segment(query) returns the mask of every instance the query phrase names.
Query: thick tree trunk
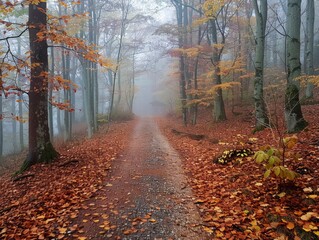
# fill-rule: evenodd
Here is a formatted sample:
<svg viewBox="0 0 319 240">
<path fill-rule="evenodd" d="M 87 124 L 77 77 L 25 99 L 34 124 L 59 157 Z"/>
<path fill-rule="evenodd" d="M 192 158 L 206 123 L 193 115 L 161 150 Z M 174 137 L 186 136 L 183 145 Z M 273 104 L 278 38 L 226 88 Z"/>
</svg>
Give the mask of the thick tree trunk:
<svg viewBox="0 0 319 240">
<path fill-rule="evenodd" d="M 38 34 L 47 27 L 46 10 L 46 2 L 39 2 L 37 5 L 31 4 L 29 6 L 29 34 L 31 57 L 31 73 L 29 97 L 29 152 L 27 157 L 22 166 L 21 171 L 28 169 L 31 165 L 42 162 L 47 163 L 51 162 L 58 154 L 51 143 L 48 124 L 48 60 L 47 43 L 46 38 L 40 39 L 38 38 Z"/>
<path fill-rule="evenodd" d="M 300 76 L 301 72 L 300 53 L 300 37 L 301 15 L 301 0 L 288 0 L 288 6 L 287 29 L 288 36 L 287 39 L 287 50 L 288 72 L 288 81 L 286 93 L 285 106 L 285 116 L 287 129 L 290 133 L 299 131 L 303 129 L 307 126 L 307 122 L 304 120 L 299 100 L 299 85 L 295 79 Z"/>
<path fill-rule="evenodd" d="M 264 70 L 265 46 L 265 31 L 267 19 L 267 0 L 260 1 L 260 5 L 258 5 L 257 0 L 253 0 L 257 23 L 256 32 L 256 51 L 255 70 L 254 91 L 254 95 L 255 113 L 256 123 L 255 130 L 260 130 L 268 126 L 269 121 L 267 116 L 264 98 L 263 92 Z"/>
</svg>

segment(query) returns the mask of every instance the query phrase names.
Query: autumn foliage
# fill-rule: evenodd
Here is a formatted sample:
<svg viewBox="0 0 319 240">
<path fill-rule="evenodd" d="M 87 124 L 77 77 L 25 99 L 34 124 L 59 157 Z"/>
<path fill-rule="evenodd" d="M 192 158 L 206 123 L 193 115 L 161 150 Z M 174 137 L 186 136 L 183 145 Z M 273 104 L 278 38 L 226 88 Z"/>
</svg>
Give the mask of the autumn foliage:
<svg viewBox="0 0 319 240">
<path fill-rule="evenodd" d="M 52 238 L 61 239 L 67 238 L 80 227 L 76 225 L 69 225 L 70 221 L 78 216 L 79 210 L 87 208 L 84 201 L 91 197 L 94 193 L 100 189 L 104 179 L 110 167 L 112 162 L 122 150 L 127 141 L 125 133 L 129 132 L 129 124 L 122 123 L 113 128 L 106 136 L 104 130 L 101 130 L 99 135 L 90 140 L 81 140 L 75 141 L 59 149 L 60 157 L 51 165 L 39 164 L 34 166 L 28 171 L 21 176 L 11 178 L 11 173 L 6 174 L 0 178 L 0 185 L 3 190 L 0 201 L 0 239 L 50 239 Z"/>
<path fill-rule="evenodd" d="M 274 173 L 273 177 L 265 178 L 265 168 L 254 161 L 253 155 L 236 157 L 225 164 L 221 164 L 216 160 L 224 154 L 234 149 L 250 149 L 257 152 L 265 146 L 277 146 L 279 138 L 270 128 L 252 135 L 254 124 L 254 118 L 249 113 L 249 108 L 240 108 L 243 114 L 236 116 L 229 114 L 230 119 L 223 123 L 214 123 L 209 119 L 208 115 L 200 117 L 197 126 L 184 126 L 177 124 L 175 119 L 161 122 L 162 129 L 173 145 L 181 154 L 190 183 L 197 198 L 195 202 L 200 210 L 204 221 L 203 228 L 213 239 L 318 239 L 319 233 L 318 224 L 319 214 L 318 163 L 317 159 L 318 133 L 318 124 L 313 111 L 317 111 L 318 105 L 305 107 L 306 118 L 311 120 L 310 125 L 307 130 L 297 135 L 299 139 L 292 135 L 285 140 L 286 148 L 284 174 L 273 168 Z M 184 135 L 177 135 L 171 131 L 172 127 L 182 132 L 186 132 L 190 134 L 205 135 L 204 140 L 194 140 Z M 292 181 L 284 183 L 277 176 L 293 179 L 290 175 L 296 172 L 300 176 Z"/>
</svg>

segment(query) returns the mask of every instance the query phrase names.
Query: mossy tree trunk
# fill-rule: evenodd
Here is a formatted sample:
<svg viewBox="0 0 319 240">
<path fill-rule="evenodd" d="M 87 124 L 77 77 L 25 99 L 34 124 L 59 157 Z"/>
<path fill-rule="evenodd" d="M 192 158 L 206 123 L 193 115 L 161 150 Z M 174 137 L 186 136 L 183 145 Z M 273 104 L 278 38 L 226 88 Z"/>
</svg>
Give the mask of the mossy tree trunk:
<svg viewBox="0 0 319 240">
<path fill-rule="evenodd" d="M 265 33 L 267 18 L 267 0 L 261 0 L 259 6 L 256 0 L 253 1 L 255 11 L 257 24 L 256 31 L 256 49 L 255 68 L 254 91 L 255 116 L 256 122 L 255 130 L 261 130 L 269 125 L 269 121 L 267 115 L 264 98 L 263 89 L 264 73 L 265 39 Z"/>
<path fill-rule="evenodd" d="M 48 123 L 48 54 L 46 37 L 42 38 L 38 38 L 38 34 L 45 29 L 47 25 L 46 12 L 46 1 L 35 4 L 29 4 L 29 34 L 31 57 L 31 73 L 29 97 L 29 152 L 27 157 L 22 166 L 21 171 L 28 169 L 32 165 L 38 163 L 51 163 L 58 154 L 51 143 L 50 138 Z"/>
<path fill-rule="evenodd" d="M 288 33 L 287 42 L 287 58 L 288 80 L 286 92 L 285 105 L 285 115 L 287 130 L 289 133 L 301 131 L 303 129 L 307 126 L 307 122 L 304 120 L 303 115 L 301 109 L 299 98 L 299 85 L 295 78 L 300 76 L 301 72 L 300 53 L 300 37 L 301 15 L 301 0 L 288 0 L 287 32 Z"/>
</svg>

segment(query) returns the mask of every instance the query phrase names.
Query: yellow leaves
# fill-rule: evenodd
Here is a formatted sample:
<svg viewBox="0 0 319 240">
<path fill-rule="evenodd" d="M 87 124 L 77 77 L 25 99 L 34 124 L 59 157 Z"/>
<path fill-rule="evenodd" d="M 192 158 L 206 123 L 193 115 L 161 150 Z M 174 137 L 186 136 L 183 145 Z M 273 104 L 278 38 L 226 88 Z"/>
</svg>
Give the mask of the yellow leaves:
<svg viewBox="0 0 319 240">
<path fill-rule="evenodd" d="M 306 187 L 308 188 L 304 188 L 303 190 L 305 193 L 309 193 L 313 192 L 313 189 L 310 187 Z"/>
<path fill-rule="evenodd" d="M 60 234 L 65 234 L 67 232 L 67 228 L 58 228 Z"/>
<path fill-rule="evenodd" d="M 307 213 L 301 216 L 300 218 L 305 221 L 308 221 L 313 217 L 319 218 L 319 215 L 317 213 L 313 212 L 307 212 Z"/>
<path fill-rule="evenodd" d="M 251 229 L 255 231 L 260 231 L 261 229 L 258 224 L 257 220 L 254 219 L 250 224 L 251 224 L 250 230 Z"/>
<path fill-rule="evenodd" d="M 201 204 L 207 201 L 204 200 L 202 199 L 198 199 L 193 202 L 196 204 Z"/>
<path fill-rule="evenodd" d="M 208 233 L 213 233 L 214 232 L 211 228 L 204 226 L 203 225 L 203 230 Z"/>
<path fill-rule="evenodd" d="M 319 195 L 312 194 L 307 196 L 309 197 L 308 198 L 312 199 L 316 199 L 318 196 Z"/>
<path fill-rule="evenodd" d="M 286 194 L 285 192 L 282 192 L 276 195 L 280 198 L 281 198 L 287 195 Z"/>
<path fill-rule="evenodd" d="M 225 0 L 206 0 L 202 7 L 205 15 L 208 18 L 216 18 L 217 15 L 220 10 L 224 5 L 225 4 Z"/>
<path fill-rule="evenodd" d="M 203 46 L 198 45 L 190 48 L 178 48 L 174 49 L 172 53 L 175 55 L 182 55 L 191 58 L 195 58 L 199 56 L 203 51 Z"/>
<path fill-rule="evenodd" d="M 300 82 L 302 86 L 306 86 L 307 83 L 311 83 L 316 86 L 319 86 L 319 76 L 317 75 L 303 75 L 297 78 L 295 79 L 299 81 L 300 81 Z"/>
<path fill-rule="evenodd" d="M 210 94 L 215 94 L 217 90 L 221 89 L 224 90 L 236 87 L 236 86 L 240 86 L 240 83 L 238 82 L 228 82 L 220 84 L 219 84 L 212 87 L 208 92 Z"/>
<path fill-rule="evenodd" d="M 288 149 L 292 149 L 295 146 L 298 141 L 298 137 L 296 135 L 292 135 L 294 136 L 284 138 L 283 141 L 283 142 L 286 148 L 287 147 Z"/>
<path fill-rule="evenodd" d="M 302 228 L 303 228 L 304 231 L 308 232 L 316 230 L 318 230 L 318 228 L 315 223 L 310 222 L 310 223 L 308 222 L 304 224 Z"/>
</svg>

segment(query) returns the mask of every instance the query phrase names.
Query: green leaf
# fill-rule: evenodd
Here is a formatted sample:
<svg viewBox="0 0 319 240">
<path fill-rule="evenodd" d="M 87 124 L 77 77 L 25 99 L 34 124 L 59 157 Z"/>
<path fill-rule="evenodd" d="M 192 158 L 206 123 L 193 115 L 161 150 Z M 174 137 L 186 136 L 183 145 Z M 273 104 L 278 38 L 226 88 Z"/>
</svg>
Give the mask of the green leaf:
<svg viewBox="0 0 319 240">
<path fill-rule="evenodd" d="M 270 169 L 268 170 L 264 173 L 264 178 L 268 178 L 270 176 L 271 170 Z"/>
<path fill-rule="evenodd" d="M 259 164 L 266 160 L 268 157 L 269 156 L 262 151 L 259 151 L 255 153 L 254 158 L 255 158 L 257 163 Z"/>
<path fill-rule="evenodd" d="M 287 169 L 287 174 L 286 174 L 288 179 L 292 181 L 293 180 L 297 177 L 297 174 L 293 171 Z"/>
<path fill-rule="evenodd" d="M 271 156 L 269 159 L 268 164 L 269 162 L 269 165 L 273 166 L 275 163 L 276 162 L 274 156 Z"/>
<path fill-rule="evenodd" d="M 266 154 L 269 156 L 272 156 L 274 153 L 274 149 L 272 148 L 270 148 L 267 152 Z"/>
<path fill-rule="evenodd" d="M 281 172 L 281 170 L 279 166 L 275 166 L 273 169 L 274 172 L 276 176 L 279 176 Z"/>
<path fill-rule="evenodd" d="M 282 161 L 281 160 L 279 157 L 275 156 L 273 156 L 274 160 L 275 160 L 275 164 L 273 165 L 280 165 Z"/>
</svg>

